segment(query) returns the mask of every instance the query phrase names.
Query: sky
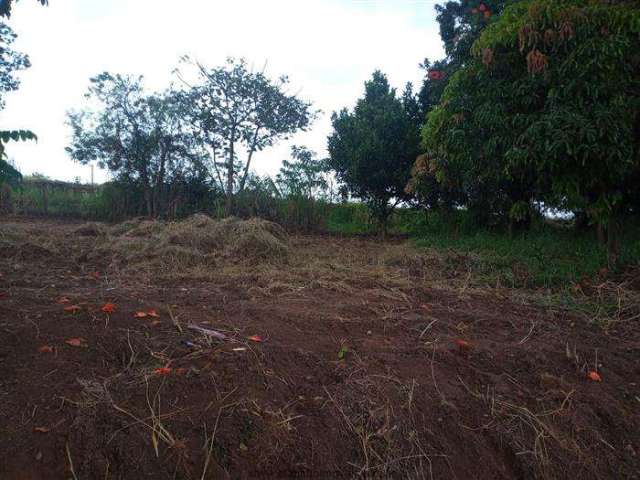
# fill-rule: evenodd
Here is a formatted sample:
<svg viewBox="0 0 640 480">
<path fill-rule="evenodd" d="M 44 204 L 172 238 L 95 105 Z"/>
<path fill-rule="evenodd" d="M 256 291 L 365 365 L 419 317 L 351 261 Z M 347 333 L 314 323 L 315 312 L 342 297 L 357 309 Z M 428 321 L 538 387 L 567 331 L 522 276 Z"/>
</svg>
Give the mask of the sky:
<svg viewBox="0 0 640 480">
<path fill-rule="evenodd" d="M 21 0 L 15 5 L 11 19 L 6 21 L 18 35 L 13 49 L 29 54 L 32 67 L 20 74 L 21 89 L 6 96 L 7 107 L 0 114 L 0 129 L 30 129 L 38 135 L 38 143 L 10 143 L 6 152 L 23 174 L 41 173 L 55 179 L 90 181 L 90 167 L 74 163 L 64 151 L 70 140 L 70 131 L 66 123 L 66 112 L 83 108 L 90 77 L 102 72 L 144 75 L 149 90 L 162 90 L 174 79 L 171 73 L 185 53 L 211 67 L 221 65 L 228 56 L 243 57 L 258 70 L 267 64 L 267 74 L 274 79 L 284 74 L 291 79 L 291 89 L 323 112 L 309 130 L 256 155 L 253 163 L 256 173 L 275 175 L 293 144 L 307 146 L 325 157 L 327 137 L 331 131 L 330 114 L 344 107 L 352 107 L 363 92 L 365 82 L 376 68 L 382 70 L 400 93 L 408 80 L 418 87 L 425 73 L 417 66 L 424 58 L 437 59 L 444 56 L 433 8 L 439 0 L 51 0 L 47 8 L 33 0 Z M 108 181 L 108 172 L 95 169 L 95 182 Z"/>
</svg>

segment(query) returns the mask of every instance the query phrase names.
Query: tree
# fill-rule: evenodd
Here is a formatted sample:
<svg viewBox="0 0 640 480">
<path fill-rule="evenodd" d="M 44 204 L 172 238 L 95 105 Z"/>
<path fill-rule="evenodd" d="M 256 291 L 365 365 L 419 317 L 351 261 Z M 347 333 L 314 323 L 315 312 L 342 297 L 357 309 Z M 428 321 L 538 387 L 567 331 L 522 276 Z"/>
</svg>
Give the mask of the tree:
<svg viewBox="0 0 640 480">
<path fill-rule="evenodd" d="M 4 0 L 0 1 L 0 17 L 5 17 L 9 18 L 10 17 L 13 4 L 13 0 Z M 37 1 L 44 6 L 48 4 L 48 0 L 35 0 Z"/>
<path fill-rule="evenodd" d="M 442 98 L 442 103 L 431 111 L 423 130 L 423 143 L 429 168 L 421 170 L 417 161 L 413 171 L 421 178 L 416 182 L 423 185 L 433 185 L 430 175 L 436 178 L 441 189 L 456 191 L 460 204 L 466 206 L 478 225 L 487 225 L 508 222 L 510 228 L 517 226 L 526 226 L 529 222 L 535 199 L 539 197 L 539 190 L 544 186 L 543 179 L 536 177 L 534 169 L 526 163 L 506 165 L 504 160 L 509 147 L 517 140 L 518 132 L 505 118 L 509 107 L 504 105 L 503 96 L 508 95 L 507 86 L 494 76 L 482 74 L 484 67 L 482 63 L 463 68 L 454 74 Z M 521 96 L 518 103 L 513 95 L 511 107 L 523 109 L 533 97 Z"/>
<path fill-rule="evenodd" d="M 406 110 L 401 99 L 397 98 L 395 89 L 390 88 L 387 78 L 381 71 L 375 71 L 369 81 L 365 82 L 365 96 L 358 100 L 352 113 L 346 109 L 332 115 L 333 132 L 328 139 L 329 160 L 328 165 L 335 173 L 339 181 L 346 185 L 352 195 L 364 201 L 368 206 L 373 217 L 377 220 L 380 233 L 385 234 L 389 217 L 398 203 L 407 198 L 404 188 L 409 178 L 411 166 L 419 150 L 419 137 L 418 130 L 411 116 Z"/>
<path fill-rule="evenodd" d="M 504 19 L 483 35 L 474 48 L 476 55 L 492 58 L 486 69 L 500 69 L 517 65 L 519 75 L 510 86 L 512 91 L 526 82 L 536 88 L 537 98 L 526 111 L 508 112 L 521 135 L 512 146 L 505 157 L 509 165 L 533 164 L 538 177 L 548 180 L 550 189 L 545 201 L 567 208 L 585 210 L 593 222 L 606 226 L 609 234 L 608 245 L 610 264 L 617 263 L 618 242 L 617 235 L 621 217 L 628 213 L 632 205 L 627 202 L 637 188 L 630 180 L 638 177 L 640 166 L 640 58 L 640 4 L 637 0 L 607 1 L 566 0 L 555 2 L 547 0 L 531 0 L 510 8 Z"/>
<path fill-rule="evenodd" d="M 303 197 L 310 200 L 316 197 L 327 188 L 327 182 L 323 175 L 326 170 L 325 162 L 316 158 L 316 153 L 303 146 L 294 146 L 291 147 L 291 153 L 292 161 L 283 160 L 280 170 L 276 177 L 276 184 L 278 185 L 280 193 L 286 196 L 296 196 Z"/>
<path fill-rule="evenodd" d="M 0 22 L 0 111 L 4 109 L 5 105 L 3 96 L 7 93 L 17 90 L 20 84 L 20 80 L 16 77 L 16 73 L 30 67 L 30 62 L 27 55 L 14 51 L 11 47 L 17 36 L 8 25 Z M 7 181 L 14 183 L 22 177 L 17 170 L 5 160 L 5 146 L 9 141 L 30 140 L 36 139 L 36 137 L 32 132 L 24 130 L 17 131 L 0 131 L 0 183 Z"/>
<path fill-rule="evenodd" d="M 31 65 L 27 55 L 17 52 L 11 48 L 17 36 L 8 25 L 0 22 L 0 110 L 4 108 L 5 104 L 3 96 L 7 93 L 18 89 L 20 82 L 16 75 L 17 72 L 29 68 Z"/>
<path fill-rule="evenodd" d="M 459 174 L 469 178 L 482 171 L 491 186 L 487 198 L 493 200 L 508 196 L 511 217 L 523 214 L 523 201 L 533 198 L 550 206 L 586 211 L 592 221 L 608 226 L 610 262 L 615 263 L 617 250 L 616 231 L 622 216 L 633 210 L 634 186 L 640 167 L 640 44 L 640 5 L 639 1 L 525 0 L 509 6 L 495 23 L 485 30 L 473 46 L 473 59 L 453 76 L 440 105 L 430 114 L 424 131 L 425 147 L 436 163 L 441 178 Z"/>
<path fill-rule="evenodd" d="M 20 82 L 15 73 L 30 67 L 30 62 L 27 55 L 14 51 L 11 47 L 17 36 L 6 23 L 0 22 L 0 111 L 4 109 L 5 105 L 3 97 L 5 93 L 17 90 Z M 8 131 L 0 130 L 0 185 L 5 183 L 14 186 L 20 183 L 22 179 L 22 175 L 13 165 L 6 161 L 5 145 L 10 141 L 29 140 L 37 140 L 36 134 L 28 130 Z M 1 0 L 0 5 L 0 17 L 10 17 L 12 0 Z M 48 4 L 47 0 L 37 0 L 43 5 Z"/>
<path fill-rule="evenodd" d="M 460 68 L 472 60 L 471 47 L 485 28 L 497 19 L 507 4 L 514 3 L 519 0 L 451 0 L 435 6 L 440 32 L 440 36 L 444 46 L 446 55 L 444 59 L 433 62 L 427 58 L 419 65 L 426 73 L 418 95 L 422 111 L 422 119 L 434 107 L 438 104 L 451 76 Z"/>
<path fill-rule="evenodd" d="M 101 168 L 107 168 L 114 173 L 118 181 L 138 186 L 142 189 L 148 216 L 157 216 L 166 210 L 173 184 L 187 181 L 191 178 L 203 178 L 206 154 L 195 140 L 185 123 L 182 98 L 172 91 L 148 95 L 144 90 L 141 78 L 104 73 L 92 79 L 87 98 L 100 106 L 96 109 L 87 109 L 69 114 L 68 120 L 73 132 L 72 143 L 67 149 L 73 159 L 84 164 L 96 161 Z"/>
<path fill-rule="evenodd" d="M 273 82 L 262 72 L 256 72 L 249 69 L 245 60 L 228 59 L 224 66 L 210 69 L 199 63 L 185 58 L 186 62 L 197 69 L 200 82 L 194 86 L 189 85 L 183 95 L 190 105 L 190 117 L 198 138 L 207 145 L 213 160 L 212 164 L 217 179 L 226 194 L 226 214 L 232 215 L 234 195 L 244 190 L 254 155 L 301 130 L 305 131 L 315 116 L 310 104 L 287 92 L 288 78 L 284 76 Z"/>
</svg>

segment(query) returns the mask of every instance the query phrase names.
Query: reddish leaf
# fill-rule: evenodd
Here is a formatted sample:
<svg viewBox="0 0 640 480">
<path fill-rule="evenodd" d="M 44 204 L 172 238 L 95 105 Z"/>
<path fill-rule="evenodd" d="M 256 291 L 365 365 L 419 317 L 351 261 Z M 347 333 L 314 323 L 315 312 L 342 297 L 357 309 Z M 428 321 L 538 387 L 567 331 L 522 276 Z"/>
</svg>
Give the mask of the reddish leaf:
<svg viewBox="0 0 640 480">
<path fill-rule="evenodd" d="M 491 17 L 492 13 L 488 10 L 487 9 L 484 13 L 485 20 L 486 19 L 487 19 Z"/>
<path fill-rule="evenodd" d="M 150 309 L 147 313 L 148 316 L 152 317 L 156 317 L 156 318 L 160 317 L 160 316 L 155 309 Z"/>
<path fill-rule="evenodd" d="M 602 380 L 602 379 L 598 372 L 594 371 L 589 371 L 587 375 L 588 379 L 593 380 L 591 381 L 601 382 Z"/>
<path fill-rule="evenodd" d="M 139 311 L 134 314 L 135 319 L 136 318 L 146 318 L 148 316 L 147 312 L 141 311 Z"/>
<path fill-rule="evenodd" d="M 77 305 L 73 305 L 65 307 L 64 306 L 64 311 L 66 312 L 75 313 L 81 310 L 81 307 Z"/>
<path fill-rule="evenodd" d="M 171 368 L 166 367 L 162 367 L 154 370 L 154 373 L 157 375 L 163 376 L 167 376 L 171 374 Z"/>
<path fill-rule="evenodd" d="M 37 433 L 45 433 L 49 432 L 49 428 L 43 427 L 34 427 L 33 431 Z"/>
<path fill-rule="evenodd" d="M 177 368 L 175 371 L 176 375 L 182 375 L 186 373 L 186 368 Z"/>
<path fill-rule="evenodd" d="M 478 10 L 483 12 L 487 10 L 487 7 L 482 3 L 481 3 L 478 8 Z"/>
<path fill-rule="evenodd" d="M 56 303 L 61 304 L 63 304 L 70 303 L 70 299 L 66 297 L 61 297 L 56 300 Z"/>
<path fill-rule="evenodd" d="M 467 352 L 472 349 L 472 345 L 468 342 L 467 341 L 460 339 L 456 339 L 455 343 L 459 348 L 461 352 Z"/>
<path fill-rule="evenodd" d="M 106 313 L 110 314 L 114 313 L 116 307 L 115 304 L 108 302 L 103 306 L 101 310 Z"/>
<path fill-rule="evenodd" d="M 48 345 L 44 345 L 40 347 L 39 346 L 38 351 L 41 353 L 53 353 L 54 350 L 53 347 L 52 347 Z"/>
<path fill-rule="evenodd" d="M 86 348 L 88 345 L 86 344 L 86 340 L 83 338 L 70 338 L 64 342 L 71 346 L 78 347 Z"/>
<path fill-rule="evenodd" d="M 429 70 L 428 75 L 429 79 L 434 80 L 440 80 L 444 79 L 446 75 L 443 71 L 435 70 Z"/>
<path fill-rule="evenodd" d="M 248 336 L 248 340 L 250 340 L 254 342 L 263 342 L 263 340 L 261 336 L 257 335 L 253 335 L 249 337 Z"/>
</svg>

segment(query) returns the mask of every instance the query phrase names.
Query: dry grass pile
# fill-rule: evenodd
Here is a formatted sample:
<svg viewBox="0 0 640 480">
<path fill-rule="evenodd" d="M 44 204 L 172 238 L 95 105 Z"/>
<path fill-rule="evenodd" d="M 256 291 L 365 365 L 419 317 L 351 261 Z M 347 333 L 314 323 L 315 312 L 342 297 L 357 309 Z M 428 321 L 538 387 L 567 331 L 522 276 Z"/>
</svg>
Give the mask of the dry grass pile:
<svg viewBox="0 0 640 480">
<path fill-rule="evenodd" d="M 0 227 L 0 258 L 18 260 L 37 260 L 45 258 L 49 258 L 58 253 L 55 243 L 50 237 L 41 235 L 40 232 L 34 232 L 17 225 L 5 224 Z"/>
<path fill-rule="evenodd" d="M 289 251 L 287 236 L 284 230 L 276 224 L 260 219 L 243 220 L 236 218 L 229 218 L 222 220 L 215 220 L 205 215 L 197 214 L 182 221 L 166 223 L 139 219 L 131 220 L 110 228 L 106 235 L 99 240 L 97 247 L 92 255 L 104 258 L 109 257 L 119 264 L 134 265 L 147 264 L 168 269 L 177 269 L 201 265 L 212 266 L 223 262 L 253 264 L 262 262 L 271 263 L 281 263 L 287 259 Z"/>
<path fill-rule="evenodd" d="M 74 229 L 72 233 L 73 235 L 83 237 L 98 237 L 107 234 L 108 230 L 105 226 L 95 222 L 91 222 L 82 225 Z"/>
</svg>

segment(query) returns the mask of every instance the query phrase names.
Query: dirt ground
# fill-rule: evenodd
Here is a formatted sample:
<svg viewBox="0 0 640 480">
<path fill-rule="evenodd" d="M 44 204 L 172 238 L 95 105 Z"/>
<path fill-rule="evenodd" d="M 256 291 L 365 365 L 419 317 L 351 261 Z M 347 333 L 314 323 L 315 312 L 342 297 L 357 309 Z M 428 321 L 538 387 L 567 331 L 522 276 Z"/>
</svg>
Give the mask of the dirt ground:
<svg viewBox="0 0 640 480">
<path fill-rule="evenodd" d="M 95 256 L 97 237 L 77 235 L 77 224 L 48 220 L 5 220 L 1 225 L 0 266 L 0 479 L 101 479 L 340 478 L 344 477 L 482 479 L 545 478 L 640 479 L 640 325 L 637 320 L 612 324 L 605 329 L 558 307 L 542 307 L 506 290 L 486 290 L 470 287 L 463 272 L 431 255 L 415 252 L 409 242 L 321 236 L 290 236 L 290 258 L 279 263 L 224 262 L 181 270 L 179 264 L 157 272 Z M 112 314 L 101 311 L 106 302 L 116 305 Z M 10 241 L 17 231 L 27 242 Z"/>
</svg>

